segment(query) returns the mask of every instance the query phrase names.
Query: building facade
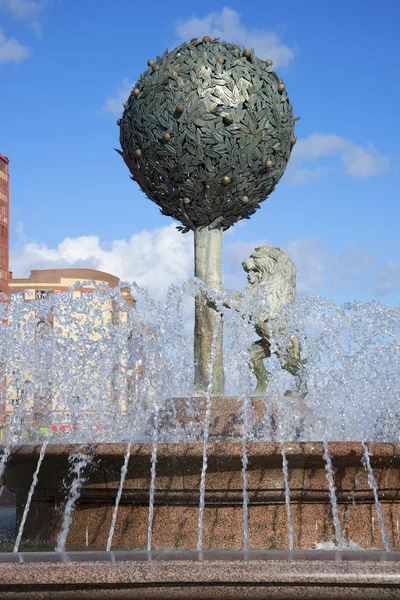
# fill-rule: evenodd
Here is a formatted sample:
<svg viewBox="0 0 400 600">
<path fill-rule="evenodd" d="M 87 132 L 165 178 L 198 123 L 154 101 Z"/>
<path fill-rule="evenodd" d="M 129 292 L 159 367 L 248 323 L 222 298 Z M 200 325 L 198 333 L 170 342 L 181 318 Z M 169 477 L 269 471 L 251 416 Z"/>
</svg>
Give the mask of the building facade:
<svg viewBox="0 0 400 600">
<path fill-rule="evenodd" d="M 127 313 L 123 305 L 106 295 L 102 301 L 102 294 L 95 293 L 97 284 L 105 285 L 110 288 L 116 288 L 120 282 L 119 278 L 108 273 L 86 268 L 32 270 L 29 278 L 13 278 L 11 272 L 9 280 L 9 295 L 19 294 L 25 308 L 19 335 L 25 340 L 25 345 L 35 352 L 32 345 L 43 344 L 43 337 L 52 330 L 57 339 L 68 338 L 70 351 L 73 344 L 75 326 L 83 325 L 85 321 L 92 321 L 92 326 L 89 341 L 94 342 L 102 336 L 112 335 L 112 326 L 126 322 Z M 54 388 L 45 400 L 40 396 L 27 393 L 28 383 L 33 381 L 38 375 L 28 364 L 20 365 L 16 364 L 12 375 L 7 378 L 7 391 L 3 388 L 3 397 L 0 408 L 0 440 L 2 436 L 1 425 L 14 427 L 13 421 L 20 422 L 22 418 L 17 409 L 23 398 L 24 410 L 23 422 L 36 435 L 39 430 L 47 431 L 49 424 L 49 414 L 57 405 L 57 420 L 51 424 L 53 429 L 68 430 L 74 426 L 60 398 L 62 393 Z M 78 302 L 76 311 L 71 312 L 71 320 L 64 330 L 64 321 L 59 319 L 60 313 L 52 309 L 47 313 L 37 313 L 38 301 L 44 298 L 49 298 L 52 307 L 50 296 L 68 291 L 73 285 L 73 298 L 78 300 L 81 296 L 90 296 L 94 298 L 80 310 Z M 110 396 L 110 406 L 117 402 L 125 412 L 127 399 L 115 393 L 116 386 L 114 382 L 116 375 L 112 370 L 108 379 L 104 381 L 103 393 Z M 135 300 L 128 288 L 122 288 L 121 292 L 127 306 L 135 308 Z M 128 394 L 131 381 L 127 379 L 125 386 Z M 36 328 L 33 334 L 29 323 L 34 323 Z M 15 385 L 14 378 L 23 383 Z M 10 324 L 14 317 L 10 310 Z M 121 350 L 121 360 L 126 361 Z M 137 373 L 139 365 L 134 366 Z M 124 373 L 129 370 L 125 366 Z"/>
<path fill-rule="evenodd" d="M 9 296 L 17 294 L 25 300 L 24 305 L 28 307 L 31 300 L 41 299 L 51 295 L 66 291 L 74 286 L 74 298 L 95 292 L 97 284 L 114 288 L 120 285 L 119 278 L 110 274 L 93 269 L 77 268 L 33 270 L 28 278 L 13 278 L 9 268 L 9 233 L 10 203 L 9 162 L 8 158 L 0 154 L 0 293 Z M 14 386 L 12 381 L 14 374 L 18 369 L 9 371 L 6 376 L 5 365 L 0 365 L 0 440 L 5 425 L 16 413 L 16 407 L 20 401 L 19 396 L 24 394 L 23 386 Z M 35 304 L 25 312 L 31 323 L 36 323 L 34 338 L 35 343 L 40 342 L 41 336 L 46 334 L 49 329 L 57 328 L 59 336 L 62 325 L 54 315 L 52 309 L 47 316 L 38 315 Z M 94 315 L 102 315 L 100 324 L 123 322 L 126 318 L 126 312 L 119 303 L 109 298 Z M 121 292 L 126 304 L 135 307 L 135 300 L 128 288 L 122 288 Z M 0 296 L 0 300 L 6 301 L 7 309 L 7 318 L 4 322 L 7 326 L 12 318 L 12 307 L 8 300 Z M 114 375 L 109 379 L 110 397 L 113 398 L 114 380 Z M 124 403 L 125 399 L 115 398 L 115 401 Z M 30 377 L 24 378 L 21 372 L 23 382 Z M 95 293 L 92 302 L 96 303 Z M 89 310 L 88 319 L 92 318 Z M 32 397 L 32 405 L 36 401 Z"/>
<path fill-rule="evenodd" d="M 113 275 L 97 270 L 85 268 L 66 268 L 62 269 L 54 269 L 32 270 L 29 278 L 13 278 L 11 272 L 8 284 L 9 294 L 24 293 L 26 301 L 28 300 L 42 297 L 47 294 L 63 292 L 73 285 L 86 282 L 94 282 L 94 284 L 105 284 L 111 288 L 116 288 L 119 284 L 119 278 Z M 93 292 L 96 288 L 91 284 L 82 287 L 76 286 L 74 292 L 76 296 L 89 292 Z M 129 305 L 134 305 L 135 301 L 128 288 L 124 288 L 122 291 L 124 298 Z"/>
<path fill-rule="evenodd" d="M 8 280 L 9 282 L 9 211 L 9 159 L 0 154 L 0 293 L 8 295 L 9 291 Z"/>
</svg>

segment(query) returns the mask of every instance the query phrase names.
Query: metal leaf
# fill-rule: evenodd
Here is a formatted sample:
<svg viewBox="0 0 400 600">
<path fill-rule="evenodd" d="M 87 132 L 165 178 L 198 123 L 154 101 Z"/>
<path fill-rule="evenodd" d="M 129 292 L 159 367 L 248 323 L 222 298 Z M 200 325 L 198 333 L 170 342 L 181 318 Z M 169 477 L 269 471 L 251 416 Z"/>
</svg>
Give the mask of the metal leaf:
<svg viewBox="0 0 400 600">
<path fill-rule="evenodd" d="M 238 45 L 216 41 L 208 42 L 206 48 L 200 39 L 190 44 L 184 44 L 156 59 L 160 68 L 155 74 L 150 68 L 144 71 L 135 87 L 141 90 L 138 96 L 130 94 L 120 125 L 121 154 L 132 175 L 146 195 L 162 208 L 163 212 L 182 222 L 181 232 L 202 225 L 211 225 L 226 228 L 235 223 L 239 217 L 248 218 L 273 190 L 284 172 L 291 153 L 290 139 L 294 136 L 294 116 L 286 92 L 280 94 L 277 89 L 278 76 L 253 54 L 250 60 L 243 57 L 243 50 Z M 192 200 L 186 211 L 182 212 L 181 200 L 184 195 Z M 245 194 L 252 199 L 251 205 L 242 203 L 240 199 Z M 271 160 L 275 165 L 272 170 L 265 167 L 265 160 Z M 231 178 L 228 186 L 221 185 L 223 176 Z M 227 125 L 222 119 L 232 115 L 233 122 Z M 142 151 L 141 160 L 137 160 L 135 152 L 138 148 Z M 175 108 L 179 105 L 184 106 L 184 112 L 178 114 Z M 162 139 L 163 132 L 171 135 L 168 141 Z M 225 60 L 221 65 L 217 59 L 222 56 Z"/>
</svg>

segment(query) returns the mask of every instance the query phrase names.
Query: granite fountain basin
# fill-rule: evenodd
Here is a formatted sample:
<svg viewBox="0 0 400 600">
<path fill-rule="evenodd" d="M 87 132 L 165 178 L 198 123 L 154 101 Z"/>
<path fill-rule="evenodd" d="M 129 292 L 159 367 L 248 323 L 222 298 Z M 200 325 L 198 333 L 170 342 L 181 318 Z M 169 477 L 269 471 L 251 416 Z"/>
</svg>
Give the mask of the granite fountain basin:
<svg viewBox="0 0 400 600">
<path fill-rule="evenodd" d="M 85 473 L 78 504 L 73 514 L 66 547 L 105 550 L 127 445 L 110 443 L 87 445 L 49 444 L 41 467 L 24 530 L 24 539 L 55 544 L 63 519 L 63 508 L 70 480 L 68 456 L 78 451 L 93 455 L 92 463 Z M 187 444 L 160 444 L 157 453 L 157 471 L 155 486 L 152 550 L 196 549 L 200 479 L 204 446 L 200 443 Z M 290 496 L 295 548 L 310 549 L 336 542 L 321 442 L 294 442 L 285 444 L 289 470 Z M 243 547 L 243 511 L 242 450 L 241 442 L 209 443 L 205 500 L 203 548 L 209 550 L 235 550 Z M 288 534 L 280 444 L 271 442 L 252 442 L 247 445 L 248 457 L 249 549 L 288 549 Z M 364 549 L 383 548 L 373 495 L 365 468 L 362 463 L 363 449 L 359 442 L 331 442 L 329 446 L 335 473 L 336 492 L 344 544 L 357 544 Z M 141 550 L 146 548 L 152 444 L 133 444 L 119 507 L 113 541 L 113 549 Z M 391 548 L 399 547 L 400 489 L 400 447 L 394 444 L 370 443 L 371 463 L 379 489 L 379 496 Z M 5 482 L 9 490 L 16 495 L 17 527 L 21 518 L 42 445 L 14 445 L 5 473 Z"/>
<path fill-rule="evenodd" d="M 376 516 L 374 498 L 362 460 L 364 450 L 359 442 L 331 442 L 329 447 L 335 472 L 335 482 L 345 551 L 335 550 L 335 538 L 322 442 L 292 442 L 285 445 L 289 468 L 291 505 L 295 550 L 289 552 L 281 448 L 278 442 L 248 442 L 248 497 L 249 551 L 243 552 L 243 512 L 242 445 L 234 440 L 209 443 L 203 533 L 203 552 L 196 550 L 203 443 L 181 444 L 160 444 L 157 453 L 157 471 L 154 507 L 152 551 L 146 552 L 152 444 L 133 444 L 115 528 L 112 552 L 105 550 L 127 444 L 49 444 L 41 467 L 24 531 L 23 542 L 54 545 L 62 524 L 63 510 L 69 479 L 69 456 L 77 452 L 90 454 L 93 458 L 82 485 L 79 502 L 72 516 L 65 552 L 5 552 L 0 554 L 0 598 L 17 600 L 51 598 L 150 598 L 154 600 L 171 598 L 224 599 L 252 598 L 265 600 L 275 598 L 400 598 L 400 552 L 394 551 L 399 542 L 400 446 L 378 443 L 369 445 L 387 532 L 393 551 L 385 553 Z M 5 475 L 5 482 L 10 492 L 16 494 L 18 527 L 42 445 L 23 444 L 12 447 Z"/>
</svg>

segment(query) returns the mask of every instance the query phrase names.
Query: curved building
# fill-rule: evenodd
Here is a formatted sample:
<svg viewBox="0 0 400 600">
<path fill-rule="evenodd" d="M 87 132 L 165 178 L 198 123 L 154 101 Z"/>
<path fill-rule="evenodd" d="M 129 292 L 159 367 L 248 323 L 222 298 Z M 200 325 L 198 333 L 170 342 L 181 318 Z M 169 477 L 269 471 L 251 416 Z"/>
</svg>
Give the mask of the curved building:
<svg viewBox="0 0 400 600">
<path fill-rule="evenodd" d="M 108 273 L 88 268 L 58 268 L 54 269 L 49 269 L 31 270 L 30 278 L 13 278 L 11 272 L 9 282 L 9 295 L 17 293 L 26 292 L 25 299 L 27 300 L 41 297 L 46 294 L 67 291 L 69 287 L 81 282 L 85 285 L 79 287 L 75 287 L 75 295 L 79 295 L 86 292 L 93 292 L 95 289 L 95 284 L 104 283 L 113 288 L 119 285 L 119 278 Z M 128 304 L 135 305 L 135 300 L 128 288 L 122 288 L 123 295 Z"/>
</svg>

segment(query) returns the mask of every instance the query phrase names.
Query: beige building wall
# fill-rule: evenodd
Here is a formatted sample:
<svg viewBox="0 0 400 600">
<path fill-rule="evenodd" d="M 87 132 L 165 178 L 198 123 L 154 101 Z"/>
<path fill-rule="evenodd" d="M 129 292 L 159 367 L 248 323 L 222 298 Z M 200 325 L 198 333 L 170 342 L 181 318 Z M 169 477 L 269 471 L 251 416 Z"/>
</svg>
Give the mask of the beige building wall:
<svg viewBox="0 0 400 600">
<path fill-rule="evenodd" d="M 79 282 L 93 281 L 96 283 L 106 283 L 109 287 L 113 288 L 119 285 L 119 281 L 118 277 L 107 273 L 92 269 L 80 268 L 67 268 L 59 269 L 32 270 L 29 278 L 12 278 L 12 272 L 9 282 L 9 293 L 12 294 L 24 292 L 31 292 L 31 295 L 25 293 L 25 300 L 36 298 L 37 294 L 42 292 L 53 293 L 67 291 L 69 287 Z M 135 301 L 129 290 L 124 287 L 123 292 L 124 297 L 128 304 L 134 305 Z M 95 291 L 93 286 L 87 286 L 75 290 L 75 295 Z"/>
<path fill-rule="evenodd" d="M 29 278 L 16 278 L 10 277 L 9 284 L 9 294 L 24 293 L 24 300 L 28 303 L 32 300 L 41 298 L 48 294 L 62 293 L 74 285 L 74 296 L 78 297 L 84 294 L 92 293 L 95 289 L 95 284 L 105 284 L 112 288 L 117 287 L 119 283 L 119 278 L 107 273 L 91 269 L 77 269 L 60 269 L 32 270 Z M 97 340 L 96 325 L 100 328 L 105 324 L 111 322 L 123 322 L 126 318 L 126 314 L 114 305 L 111 299 L 106 299 L 103 306 L 101 299 L 96 294 L 96 305 L 97 315 L 103 315 L 97 318 L 99 322 L 93 321 L 93 339 Z M 15 413 L 16 400 L 13 393 L 8 392 L 3 409 L 3 421 L 10 423 L 10 420 Z M 42 322 L 48 321 L 47 327 L 60 328 L 58 334 L 62 336 L 62 323 L 57 322 L 57 317 L 50 315 L 45 319 L 41 319 Z M 111 376 L 109 386 L 110 400 L 121 404 L 121 410 L 126 409 L 126 398 L 113 398 L 113 381 Z M 122 288 L 122 294 L 124 299 L 129 306 L 135 306 L 135 300 L 128 288 Z M 35 412 L 34 408 L 35 398 L 25 398 L 25 411 Z M 35 308 L 31 311 L 26 311 L 25 318 L 27 323 L 37 318 Z M 77 316 L 77 320 L 90 319 L 90 314 L 85 315 L 82 313 Z M 35 375 L 27 372 L 21 380 L 29 380 Z M 53 404 L 58 405 L 57 390 L 54 391 Z M 74 336 L 69 330 L 68 337 Z"/>
</svg>

